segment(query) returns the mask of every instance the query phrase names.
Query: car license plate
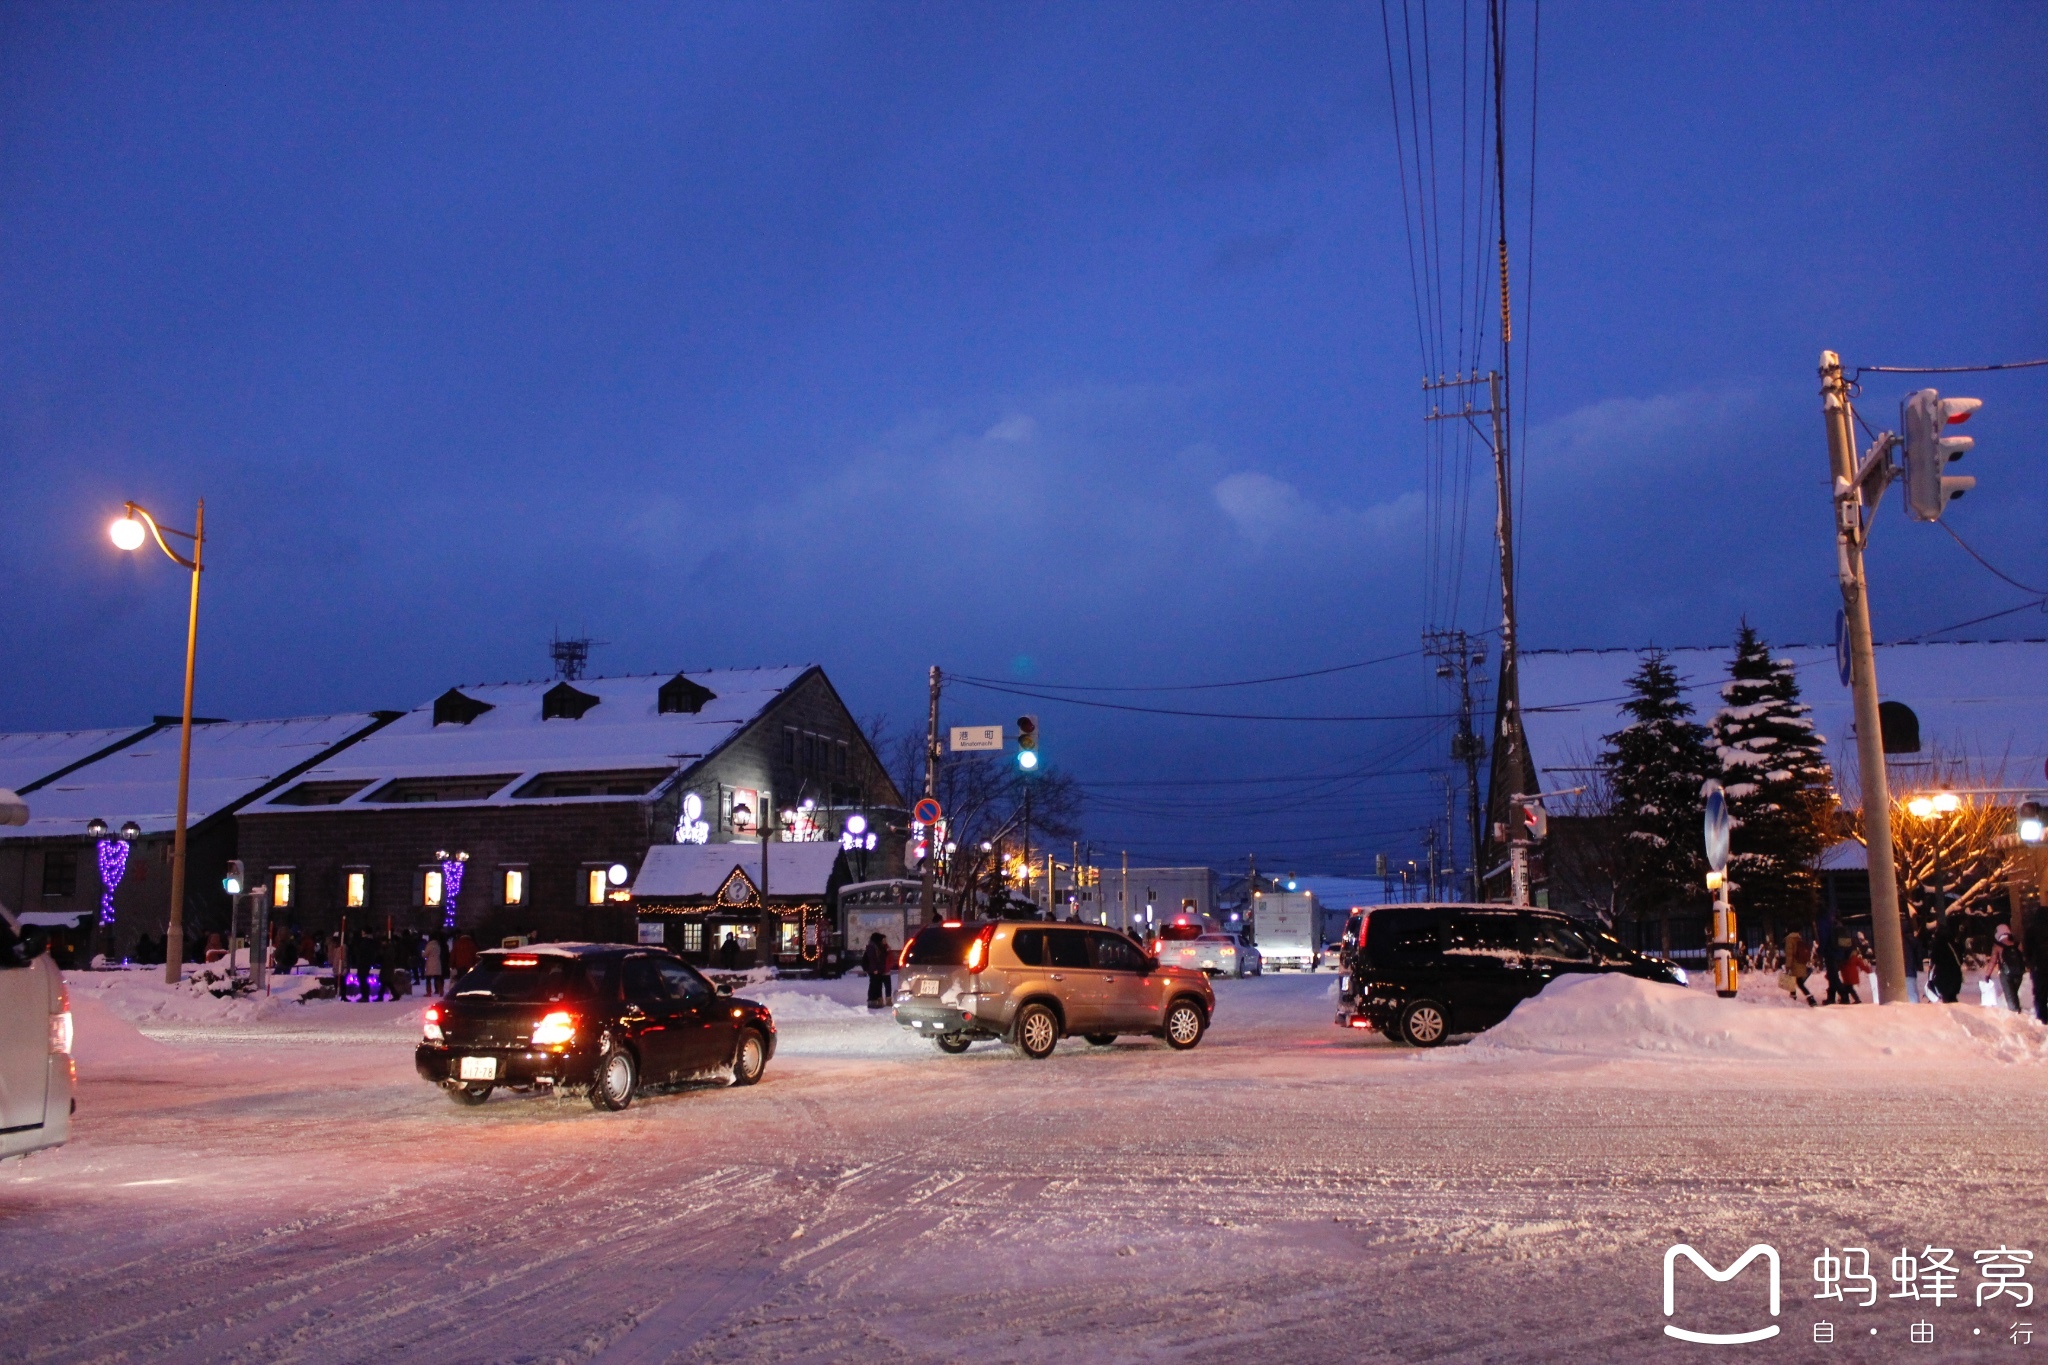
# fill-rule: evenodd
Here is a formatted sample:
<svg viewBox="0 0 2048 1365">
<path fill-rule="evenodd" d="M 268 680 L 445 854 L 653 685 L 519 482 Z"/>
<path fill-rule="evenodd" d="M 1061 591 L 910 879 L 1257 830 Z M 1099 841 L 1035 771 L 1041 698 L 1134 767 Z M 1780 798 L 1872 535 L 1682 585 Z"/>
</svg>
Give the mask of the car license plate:
<svg viewBox="0 0 2048 1365">
<path fill-rule="evenodd" d="M 497 1079 L 497 1058 L 466 1056 L 459 1059 L 458 1078 L 465 1081 L 493 1081 Z"/>
<path fill-rule="evenodd" d="M 940 982 L 932 977 L 918 980 L 916 990 L 918 995 L 925 996 L 937 996 L 940 992 Z"/>
</svg>

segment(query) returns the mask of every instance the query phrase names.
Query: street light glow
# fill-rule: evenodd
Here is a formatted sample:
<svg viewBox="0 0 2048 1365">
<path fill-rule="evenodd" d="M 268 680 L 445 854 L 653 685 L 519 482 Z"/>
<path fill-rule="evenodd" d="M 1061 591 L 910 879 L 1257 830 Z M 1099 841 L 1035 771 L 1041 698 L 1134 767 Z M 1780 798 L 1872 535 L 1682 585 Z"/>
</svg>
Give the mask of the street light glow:
<svg viewBox="0 0 2048 1365">
<path fill-rule="evenodd" d="M 115 546 L 124 551 L 132 551 L 141 547 L 145 538 L 145 529 L 139 520 L 130 515 L 115 519 L 110 525 L 109 530 L 110 538 Z"/>
<path fill-rule="evenodd" d="M 1934 800 L 1925 796 L 1917 796 L 1910 799 L 1906 804 L 1908 812 L 1918 819 L 1929 819 L 1935 814 L 1936 806 Z"/>
<path fill-rule="evenodd" d="M 1960 796 L 1952 792 L 1940 792 L 1933 799 L 1933 807 L 1936 812 L 1943 814 L 1951 814 L 1958 810 L 1961 804 Z"/>
</svg>

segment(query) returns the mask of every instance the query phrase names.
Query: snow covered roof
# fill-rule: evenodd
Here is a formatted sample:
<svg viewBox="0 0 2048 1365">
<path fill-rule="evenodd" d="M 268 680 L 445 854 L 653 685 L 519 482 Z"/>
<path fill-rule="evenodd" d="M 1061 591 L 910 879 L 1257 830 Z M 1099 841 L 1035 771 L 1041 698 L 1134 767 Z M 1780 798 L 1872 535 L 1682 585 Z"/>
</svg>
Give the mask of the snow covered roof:
<svg viewBox="0 0 2048 1365">
<path fill-rule="evenodd" d="M 0 734 L 0 788 L 20 790 L 114 746 L 147 734 L 153 727 Z"/>
<path fill-rule="evenodd" d="M 1878 644 L 1875 662 L 1882 700 L 1903 702 L 1918 716 L 1922 750 L 1890 756 L 1894 768 L 1925 764 L 1937 749 L 1945 758 L 1968 758 L 1994 776 L 2002 765 L 2007 783 L 2048 783 L 2048 640 Z M 1545 790 L 1573 787 L 1604 746 L 1604 736 L 1621 728 L 1627 677 L 1640 665 L 1641 651 L 1617 650 L 1532 650 L 1520 654 L 1521 693 L 1530 748 Z M 1791 660 L 1802 694 L 1837 772 L 1855 772 L 1851 693 L 1840 682 L 1833 646 L 1774 646 L 1772 656 Z M 1734 652 L 1726 648 L 1674 648 L 1665 652 L 1701 722 L 1709 720 L 1722 704 L 1720 693 Z"/>
<path fill-rule="evenodd" d="M 0 838 L 84 837 L 88 822 L 97 817 L 115 829 L 133 820 L 145 835 L 169 832 L 174 826 L 180 754 L 180 726 L 167 725 L 39 789 L 26 798 L 32 815 L 26 827 L 0 827 Z M 379 722 L 372 714 L 354 713 L 280 720 L 194 724 L 187 823 L 194 825 L 211 815 L 236 808 L 269 785 Z"/>
<path fill-rule="evenodd" d="M 758 883 L 761 875 L 761 849 L 759 843 L 654 845 L 650 847 L 631 888 L 635 900 L 714 897 L 736 868 L 746 876 L 750 885 Z M 824 896 L 842 849 L 835 841 L 775 843 L 769 844 L 768 893 L 771 899 L 784 896 Z"/>
<path fill-rule="evenodd" d="M 251 810 L 267 814 L 423 805 L 506 806 L 544 800 L 568 803 L 650 794 L 709 755 L 762 714 L 772 702 L 812 670 L 807 665 L 670 674 L 460 686 L 405 714 L 382 730 L 317 767 Z M 543 779 L 566 774 L 614 774 L 616 784 L 599 782 L 582 795 L 558 795 Z M 395 781 L 411 781 L 413 790 L 389 789 Z M 446 791 L 433 790 L 434 779 L 449 779 Z"/>
</svg>

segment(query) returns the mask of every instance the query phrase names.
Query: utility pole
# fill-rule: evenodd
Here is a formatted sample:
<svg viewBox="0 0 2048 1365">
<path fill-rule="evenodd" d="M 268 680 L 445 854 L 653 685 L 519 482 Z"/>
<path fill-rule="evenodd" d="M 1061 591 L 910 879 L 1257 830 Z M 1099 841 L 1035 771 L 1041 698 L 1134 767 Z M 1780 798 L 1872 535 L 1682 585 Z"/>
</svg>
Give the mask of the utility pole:
<svg viewBox="0 0 2048 1365">
<path fill-rule="evenodd" d="M 1907 974 L 1890 819 L 1891 807 L 1882 738 L 1863 549 L 1868 527 L 1855 445 L 1849 387 L 1836 352 L 1823 351 L 1820 363 L 1824 415 L 1834 491 L 1839 577 L 1850 649 L 1852 686 L 1880 1004 L 1905 1003 Z"/>
<path fill-rule="evenodd" d="M 1031 848 L 1031 786 L 1027 779 L 1024 784 L 1022 829 L 1023 847 L 1022 866 L 1025 886 L 1035 910 L 1037 903 L 1037 893 L 1032 884 L 1033 866 Z"/>
<path fill-rule="evenodd" d="M 1481 859 L 1484 843 L 1478 764 L 1487 754 L 1486 742 L 1473 729 L 1474 701 L 1471 670 L 1486 663 L 1487 652 L 1484 640 L 1476 642 L 1462 629 L 1426 631 L 1423 637 L 1425 654 L 1438 660 L 1437 676 L 1447 681 L 1455 680 L 1459 699 L 1458 727 L 1451 740 L 1450 756 L 1465 768 L 1469 851 L 1472 862 L 1470 883 L 1467 889 L 1472 901 L 1480 898 Z M 1455 822 L 1447 814 L 1447 829 Z"/>
<path fill-rule="evenodd" d="M 939 737 L 939 714 L 942 680 L 940 667 L 933 665 L 929 675 L 929 703 L 924 796 L 936 801 L 936 779 L 941 756 Z M 936 868 L 940 847 L 938 827 L 936 821 L 927 834 L 925 856 L 920 862 L 921 884 L 921 923 L 936 923 Z"/>
<path fill-rule="evenodd" d="M 1536 787 L 1537 780 L 1530 761 L 1520 717 L 1513 535 L 1512 463 L 1503 375 L 1500 371 L 1474 372 L 1423 382 L 1424 392 L 1462 391 L 1462 402 L 1454 409 L 1434 400 L 1425 421 L 1464 420 L 1488 442 L 1493 458 L 1496 489 L 1496 528 L 1501 594 L 1500 654 L 1497 674 L 1495 735 L 1489 778 L 1488 814 L 1504 817 L 1507 793 Z M 1485 408 L 1474 407 L 1470 390 L 1485 384 L 1488 402 Z M 1483 883 L 1485 861 L 1475 845 L 1475 876 Z M 1503 327 L 1506 323 L 1505 245 L 1502 241 Z M 1487 417 L 1490 425 L 1482 429 L 1476 419 Z M 1471 757 L 1475 781 L 1478 754 Z"/>
</svg>

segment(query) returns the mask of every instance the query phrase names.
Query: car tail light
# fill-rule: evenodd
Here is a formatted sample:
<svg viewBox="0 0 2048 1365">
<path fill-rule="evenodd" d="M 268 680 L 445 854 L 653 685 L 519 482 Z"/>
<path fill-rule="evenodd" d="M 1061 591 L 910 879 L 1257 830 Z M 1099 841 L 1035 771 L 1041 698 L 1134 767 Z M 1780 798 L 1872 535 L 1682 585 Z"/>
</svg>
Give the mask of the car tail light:
<svg viewBox="0 0 2048 1365">
<path fill-rule="evenodd" d="M 990 955 L 989 947 L 995 932 L 995 926 L 991 924 L 983 928 L 969 946 L 966 965 L 970 973 L 979 974 L 987 967 Z"/>
<path fill-rule="evenodd" d="M 1368 1029 L 1370 1025 L 1369 1021 L 1360 1017 L 1355 1017 L 1350 1020 L 1350 1027 L 1360 1029 Z"/>
<path fill-rule="evenodd" d="M 441 1025 L 443 1014 L 440 1006 L 436 1005 L 427 1007 L 423 1015 L 423 1038 L 427 1041 L 439 1042 L 444 1040 L 444 1034 Z"/>
<path fill-rule="evenodd" d="M 536 1046 L 549 1046 L 565 1044 L 573 1040 L 577 1022 L 575 1016 L 566 1011 L 552 1011 L 544 1015 L 533 1031 L 530 1041 Z"/>
<path fill-rule="evenodd" d="M 50 1016 L 49 1043 L 49 1052 L 53 1055 L 69 1055 L 72 1051 L 74 1035 L 73 1015 L 67 1010 L 63 1010 Z"/>
<path fill-rule="evenodd" d="M 897 967 L 899 971 L 906 969 L 909 964 L 909 956 L 911 948 L 911 939 L 907 938 L 900 952 Z"/>
</svg>

